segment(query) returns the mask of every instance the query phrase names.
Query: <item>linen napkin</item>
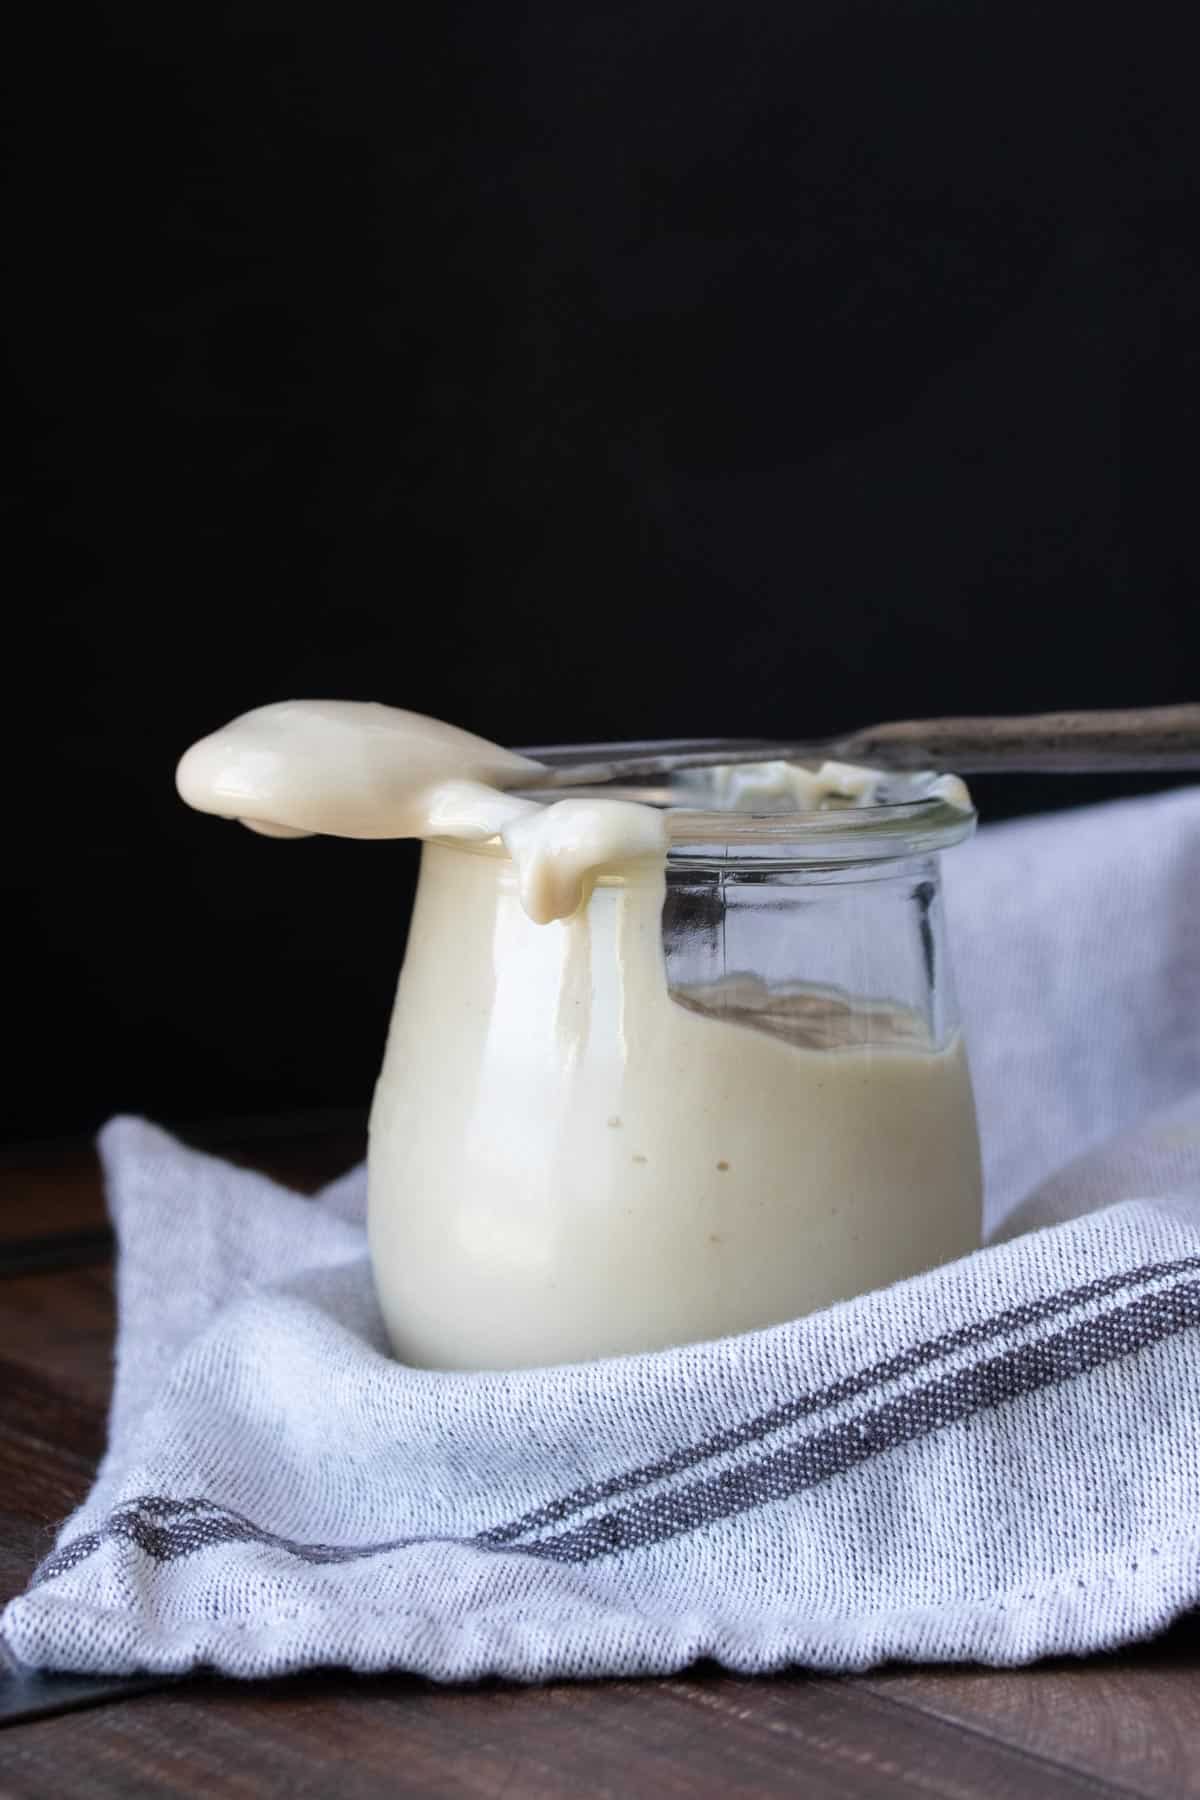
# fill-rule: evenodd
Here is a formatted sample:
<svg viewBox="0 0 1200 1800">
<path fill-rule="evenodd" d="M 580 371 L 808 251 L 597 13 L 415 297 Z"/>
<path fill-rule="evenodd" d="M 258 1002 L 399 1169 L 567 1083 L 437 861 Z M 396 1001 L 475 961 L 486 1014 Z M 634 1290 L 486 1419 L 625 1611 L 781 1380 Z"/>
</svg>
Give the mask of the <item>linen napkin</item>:
<svg viewBox="0 0 1200 1800">
<path fill-rule="evenodd" d="M 118 1246 L 119 1329 L 109 1448 L 91 1494 L 0 1624 L 9 1653 L 31 1666 L 93 1672 L 216 1670 L 251 1678 L 322 1665 L 411 1670 L 440 1680 L 662 1674 L 708 1656 L 737 1671 L 862 1669 L 890 1658 L 1018 1663 L 1054 1652 L 1089 1652 L 1155 1633 L 1200 1596 L 1200 789 L 987 829 L 945 861 L 952 942 L 984 1140 L 991 1247 L 957 1263 L 774 1329 L 660 1353 L 508 1374 L 433 1374 L 389 1359 L 366 1262 L 361 1170 L 311 1200 L 186 1148 L 144 1121 L 114 1120 L 101 1138 Z"/>
</svg>

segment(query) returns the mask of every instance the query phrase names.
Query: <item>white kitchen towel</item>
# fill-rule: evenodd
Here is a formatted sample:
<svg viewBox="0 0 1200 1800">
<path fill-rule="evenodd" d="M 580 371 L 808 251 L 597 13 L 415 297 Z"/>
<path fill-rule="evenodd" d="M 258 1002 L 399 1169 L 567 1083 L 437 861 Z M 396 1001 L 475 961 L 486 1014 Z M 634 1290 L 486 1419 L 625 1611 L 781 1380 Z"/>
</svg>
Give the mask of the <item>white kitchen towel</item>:
<svg viewBox="0 0 1200 1800">
<path fill-rule="evenodd" d="M 953 941 L 984 1136 L 993 1246 L 955 1264 L 774 1329 L 656 1354 L 509 1374 L 435 1374 L 402 1367 L 387 1357 L 366 1260 L 361 1172 L 312 1201 L 180 1145 L 147 1122 L 115 1120 L 101 1140 L 118 1239 L 119 1337 L 109 1449 L 92 1494 L 1 1622 L 8 1652 L 29 1665 L 93 1672 L 217 1670 L 251 1678 L 322 1665 L 411 1670 L 442 1680 L 618 1675 L 673 1671 L 706 1656 L 737 1670 L 860 1669 L 890 1658 L 1007 1663 L 1108 1647 L 1155 1632 L 1200 1598 L 1200 790 L 992 828 L 945 862 Z"/>
</svg>

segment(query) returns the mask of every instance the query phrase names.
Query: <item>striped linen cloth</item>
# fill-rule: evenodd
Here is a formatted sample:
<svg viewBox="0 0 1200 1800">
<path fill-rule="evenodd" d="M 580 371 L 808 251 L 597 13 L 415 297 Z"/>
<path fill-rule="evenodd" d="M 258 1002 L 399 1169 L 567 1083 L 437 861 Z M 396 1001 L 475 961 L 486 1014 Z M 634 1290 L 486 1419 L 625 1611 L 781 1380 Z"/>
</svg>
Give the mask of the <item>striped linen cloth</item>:
<svg viewBox="0 0 1200 1800">
<path fill-rule="evenodd" d="M 503 1374 L 448 1375 L 411 1370 L 388 1359 L 366 1262 L 361 1170 L 310 1200 L 184 1147 L 142 1120 L 114 1120 L 101 1138 L 119 1244 L 119 1337 L 109 1448 L 91 1495 L 0 1623 L 9 1655 L 30 1666 L 100 1673 L 213 1669 L 250 1678 L 321 1665 L 410 1670 L 441 1680 L 618 1675 L 674 1671 L 703 1656 L 740 1671 L 861 1669 L 891 1658 L 1019 1663 L 1054 1652 L 1089 1652 L 1155 1633 L 1200 1597 L 1200 789 L 988 829 L 946 863 L 948 906 L 984 1139 L 991 1245 L 973 1257 L 792 1323 L 714 1343 L 591 1364 Z"/>
</svg>

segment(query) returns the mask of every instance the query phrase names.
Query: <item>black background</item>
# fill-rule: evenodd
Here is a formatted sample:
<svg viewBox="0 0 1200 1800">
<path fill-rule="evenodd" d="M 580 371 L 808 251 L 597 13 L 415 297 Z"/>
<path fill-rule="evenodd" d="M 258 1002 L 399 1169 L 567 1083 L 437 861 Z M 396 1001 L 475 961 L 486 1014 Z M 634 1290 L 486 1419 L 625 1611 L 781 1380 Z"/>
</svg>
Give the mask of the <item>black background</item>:
<svg viewBox="0 0 1200 1800">
<path fill-rule="evenodd" d="M 1194 697 L 1199 170 L 1192 61 L 1147 10 L 1125 40 L 1102 8 L 996 0 L 806 0 L 805 4 L 472 5 L 340 10 L 245 2 L 234 7 L 42 8 L 10 55 L 6 310 L 16 379 L 15 472 L 6 483 L 8 804 L 5 1136 L 23 1138 L 84 1130 L 118 1107 L 174 1120 L 365 1104 L 380 1053 L 416 863 L 409 846 L 268 842 L 185 811 L 172 792 L 173 763 L 187 742 L 253 704 L 300 695 L 376 698 L 446 716 L 505 742 L 690 733 L 794 734 L 925 712 L 1161 702 Z M 978 787 L 991 817 L 1154 784 L 1013 780 Z"/>
</svg>

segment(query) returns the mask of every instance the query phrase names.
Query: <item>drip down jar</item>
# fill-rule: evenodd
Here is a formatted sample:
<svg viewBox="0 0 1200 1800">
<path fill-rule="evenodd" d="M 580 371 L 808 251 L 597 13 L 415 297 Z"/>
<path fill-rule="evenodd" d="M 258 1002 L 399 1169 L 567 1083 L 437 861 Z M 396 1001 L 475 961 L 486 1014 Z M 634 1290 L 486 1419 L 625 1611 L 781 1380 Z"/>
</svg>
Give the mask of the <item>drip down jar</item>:
<svg viewBox="0 0 1200 1800">
<path fill-rule="evenodd" d="M 956 1007 L 939 876 L 939 854 L 971 833 L 975 813 L 953 777 L 900 777 L 819 797 L 717 769 L 605 793 L 663 809 L 668 849 L 600 868 L 571 916 L 536 924 L 523 908 L 517 870 L 500 839 L 426 841 L 411 929 L 370 1125 L 369 1235 L 378 1293 L 396 1355 L 438 1369 L 506 1369 L 643 1351 L 773 1325 L 968 1253 L 980 1244 L 980 1158 L 970 1078 Z M 535 751 L 541 764 L 567 766 L 581 751 Z"/>
</svg>

